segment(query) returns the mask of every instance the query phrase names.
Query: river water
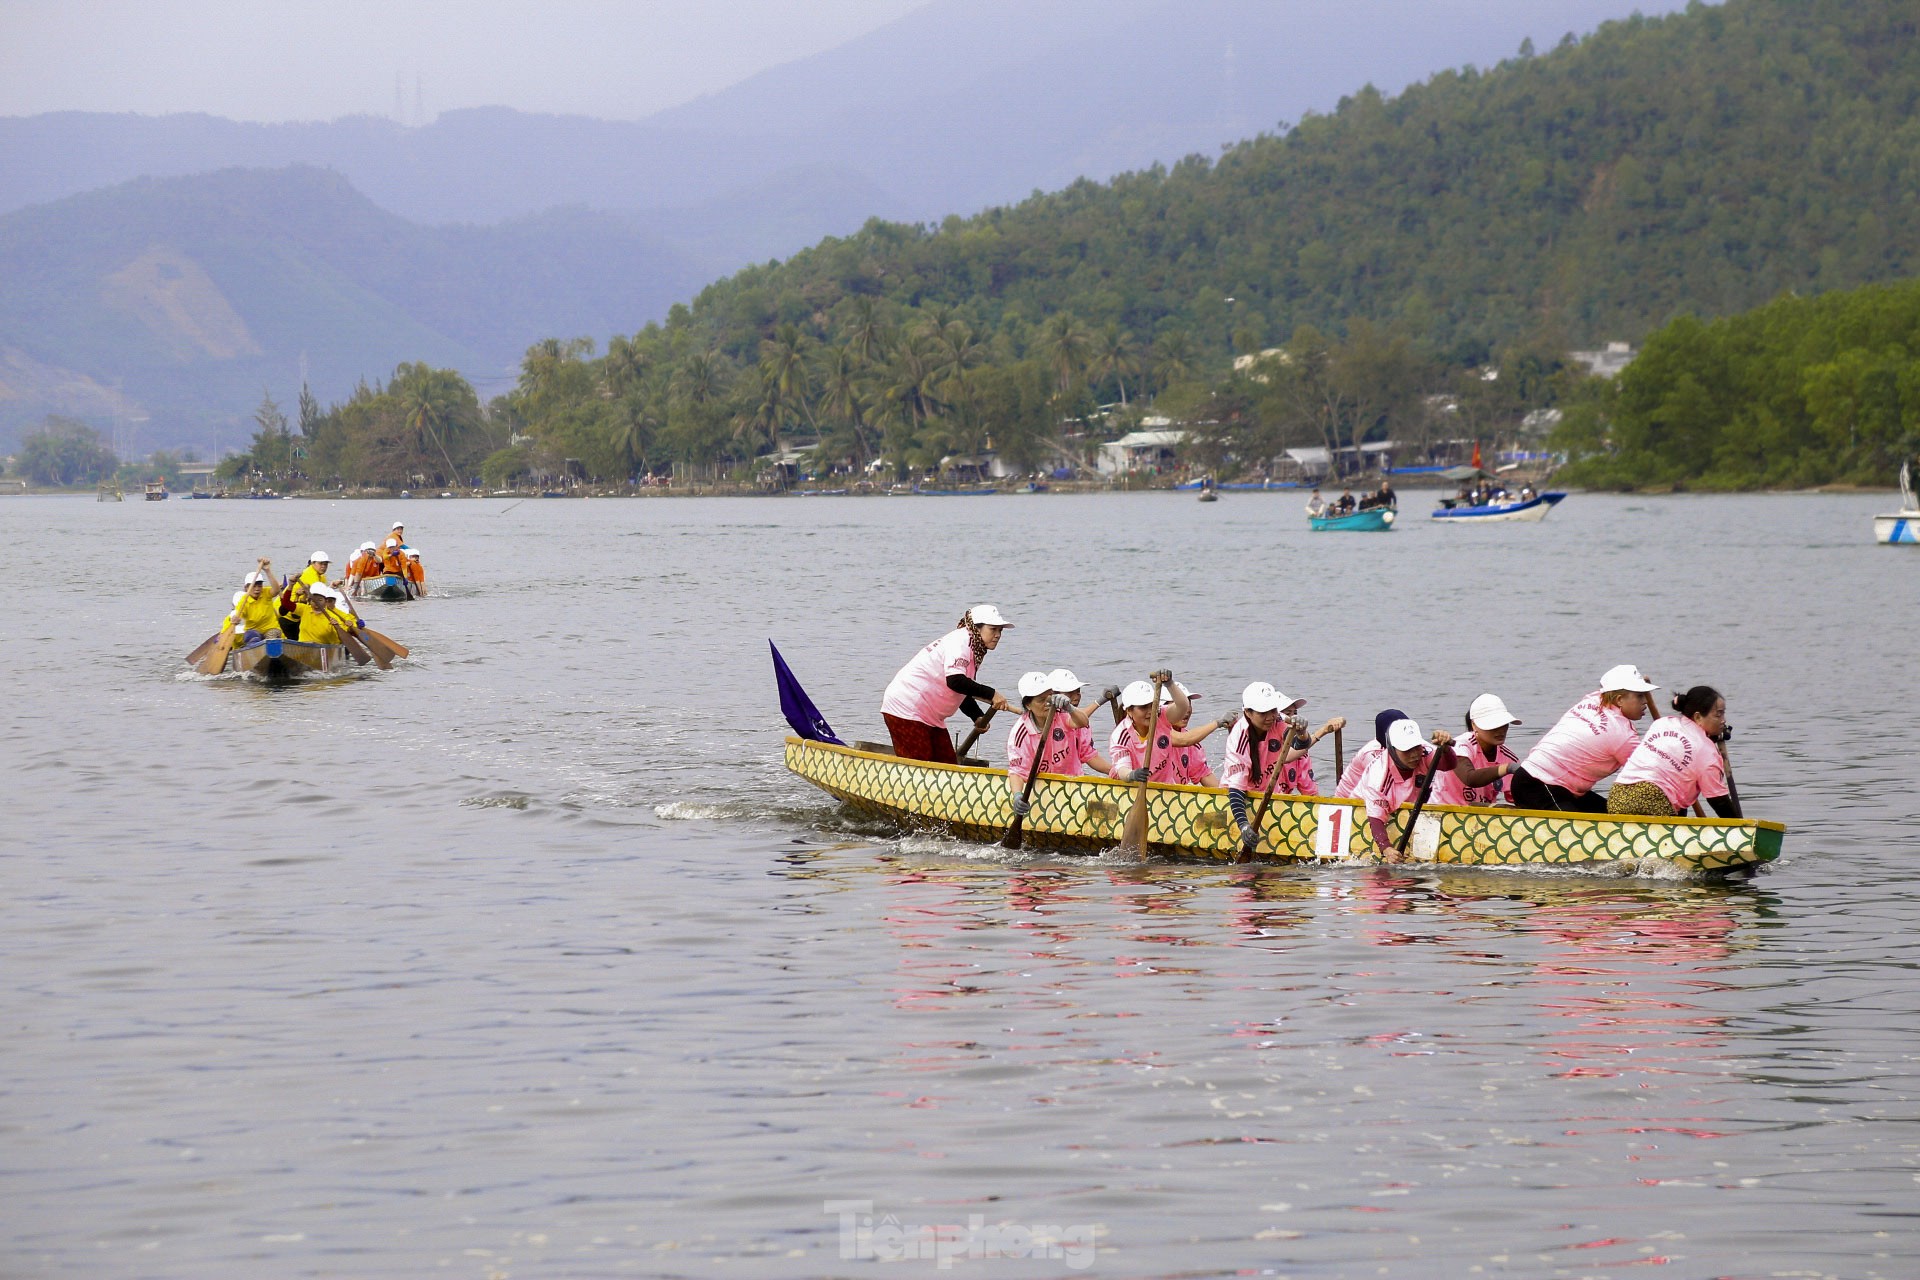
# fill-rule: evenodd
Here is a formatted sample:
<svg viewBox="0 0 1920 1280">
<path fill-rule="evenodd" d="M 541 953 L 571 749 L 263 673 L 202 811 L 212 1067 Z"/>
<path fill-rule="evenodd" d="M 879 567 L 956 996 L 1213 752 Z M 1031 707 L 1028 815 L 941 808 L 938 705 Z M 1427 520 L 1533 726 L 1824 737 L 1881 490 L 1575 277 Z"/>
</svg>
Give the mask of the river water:
<svg viewBox="0 0 1920 1280">
<path fill-rule="evenodd" d="M 917 499 L 102 503 L 31 498 L 0 501 L 0 634 L 5 652 L 0 1275 L 44 1277 L 809 1276 L 942 1273 L 994 1276 L 1609 1276 L 1628 1266 L 1688 1277 L 1920 1275 L 1920 1057 L 1913 680 L 1920 553 L 1870 543 L 1875 497 L 1572 498 L 1543 525 L 1457 530 L 1411 517 L 1392 535 L 1309 535 L 1293 494 Z M 1715 886 L 1563 874 L 1206 867 L 1005 854 L 859 821 L 786 772 L 765 641 L 773 637 L 843 737 L 879 737 L 878 693 L 900 662 L 982 599 L 1017 621 L 983 679 L 1065 664 L 1098 685 L 1167 664 L 1213 708 L 1256 677 L 1360 723 L 1385 704 L 1453 729 L 1474 694 L 1500 692 L 1533 738 L 1616 662 L 1726 692 L 1747 810 L 1789 823 L 1785 858 L 1747 885 Z M 179 657 L 208 634 L 256 554 L 292 567 L 318 546 L 339 557 L 404 515 L 439 596 L 365 611 L 415 656 L 393 669 L 282 689 L 187 674 Z"/>
</svg>

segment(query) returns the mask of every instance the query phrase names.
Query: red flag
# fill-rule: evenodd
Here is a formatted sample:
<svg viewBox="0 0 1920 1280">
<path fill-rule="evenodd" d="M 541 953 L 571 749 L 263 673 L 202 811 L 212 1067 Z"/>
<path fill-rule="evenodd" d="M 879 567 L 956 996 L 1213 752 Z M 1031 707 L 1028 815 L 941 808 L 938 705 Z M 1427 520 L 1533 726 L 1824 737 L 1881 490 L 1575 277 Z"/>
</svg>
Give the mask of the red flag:
<svg viewBox="0 0 1920 1280">
<path fill-rule="evenodd" d="M 1474 443 L 1471 464 L 1476 469 L 1480 469 L 1482 465 L 1482 458 L 1480 442 L 1477 439 Z"/>
</svg>

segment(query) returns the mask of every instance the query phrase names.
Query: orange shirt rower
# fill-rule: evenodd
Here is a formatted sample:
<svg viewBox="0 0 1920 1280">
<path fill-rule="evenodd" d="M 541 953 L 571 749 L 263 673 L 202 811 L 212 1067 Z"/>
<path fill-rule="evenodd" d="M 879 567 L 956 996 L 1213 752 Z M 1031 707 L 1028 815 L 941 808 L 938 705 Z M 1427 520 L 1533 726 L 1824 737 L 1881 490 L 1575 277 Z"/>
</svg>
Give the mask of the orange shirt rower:
<svg viewBox="0 0 1920 1280">
<path fill-rule="evenodd" d="M 414 586 L 417 594 L 423 597 L 426 593 L 425 575 L 419 551 L 409 548 L 406 553 L 405 568 L 405 576 Z"/>
</svg>

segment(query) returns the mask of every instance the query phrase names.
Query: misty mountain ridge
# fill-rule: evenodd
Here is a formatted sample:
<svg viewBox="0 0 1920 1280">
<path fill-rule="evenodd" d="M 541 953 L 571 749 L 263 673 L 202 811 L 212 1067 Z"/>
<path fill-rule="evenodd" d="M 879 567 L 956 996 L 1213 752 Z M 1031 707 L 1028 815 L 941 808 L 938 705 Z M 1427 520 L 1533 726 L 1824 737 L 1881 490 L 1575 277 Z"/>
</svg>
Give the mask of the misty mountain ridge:
<svg viewBox="0 0 1920 1280">
<path fill-rule="evenodd" d="M 303 367 L 323 398 L 417 358 L 454 367 L 497 390 L 526 346 L 542 337 L 631 331 L 724 274 L 857 229 L 873 217 L 923 222 L 1217 146 L 1333 103 L 1366 80 L 1398 86 L 1448 64 L 1508 55 L 1523 36 L 1591 25 L 1596 12 L 1627 11 L 1626 0 L 1457 0 L 1408 11 L 1395 0 L 1359 0 L 1333 16 L 1320 5 L 1259 0 L 1065 0 L 1046 6 L 942 0 L 846 44 L 634 124 L 483 108 L 448 112 L 424 128 L 363 116 L 322 124 L 249 125 L 202 115 L 147 117 L 69 113 L 0 121 L 1 271 L 21 285 L 0 295 L 0 442 L 47 411 L 149 421 L 147 443 L 200 439 L 205 422 L 242 420 L 264 386 L 290 401 Z M 1406 36 L 1395 53 L 1372 35 L 1388 19 Z"/>
</svg>

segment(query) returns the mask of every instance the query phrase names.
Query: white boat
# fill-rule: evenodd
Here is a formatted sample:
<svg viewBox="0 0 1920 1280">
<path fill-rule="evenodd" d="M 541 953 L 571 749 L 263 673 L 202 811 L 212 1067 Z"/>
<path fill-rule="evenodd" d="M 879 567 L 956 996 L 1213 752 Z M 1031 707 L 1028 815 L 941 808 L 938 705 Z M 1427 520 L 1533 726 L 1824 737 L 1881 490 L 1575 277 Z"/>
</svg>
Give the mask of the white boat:
<svg viewBox="0 0 1920 1280">
<path fill-rule="evenodd" d="M 1874 531 L 1876 542 L 1883 544 L 1920 544 L 1920 504 L 1916 504 L 1911 475 L 1911 461 L 1903 463 L 1900 476 L 1902 496 L 1902 508 L 1898 512 L 1874 516 Z"/>
<path fill-rule="evenodd" d="M 1552 508 L 1568 496 L 1563 492 L 1547 492 L 1528 499 L 1518 499 L 1478 505 L 1462 505 L 1450 500 L 1443 499 L 1441 509 L 1432 512 L 1432 519 L 1455 523 L 1533 522 L 1542 521 Z"/>
</svg>

